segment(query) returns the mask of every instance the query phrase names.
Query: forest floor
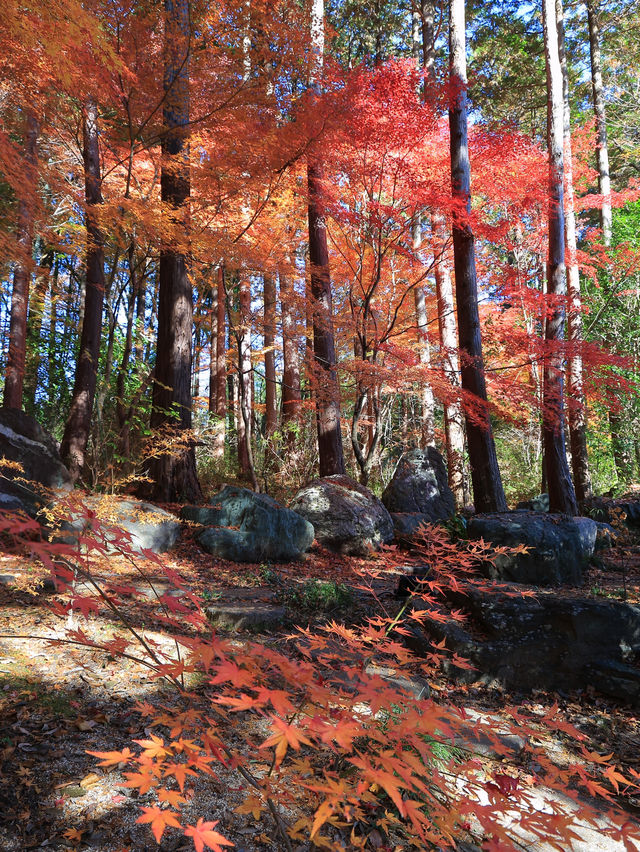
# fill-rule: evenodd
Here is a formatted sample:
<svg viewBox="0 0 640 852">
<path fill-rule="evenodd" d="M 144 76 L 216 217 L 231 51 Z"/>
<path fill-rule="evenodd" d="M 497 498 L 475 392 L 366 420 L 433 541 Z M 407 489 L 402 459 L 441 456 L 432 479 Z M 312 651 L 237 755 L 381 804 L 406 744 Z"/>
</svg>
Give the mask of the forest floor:
<svg viewBox="0 0 640 852">
<path fill-rule="evenodd" d="M 10 636 L 63 637 L 66 624 L 50 610 L 55 595 L 37 586 L 43 570 L 27 556 L 0 555 L 0 678 L 0 852 L 55 849 L 70 850 L 176 852 L 193 848 L 191 841 L 169 828 L 158 847 L 146 826 L 136 824 L 140 806 L 151 802 L 150 796 L 122 786 L 125 779 L 118 768 L 103 770 L 86 751 L 112 751 L 149 735 L 144 718 L 136 708 L 137 702 L 172 704 L 172 693 L 161 688 L 146 668 L 131 660 L 108 658 L 93 650 L 68 645 L 51 648 L 45 641 Z M 234 587 L 255 589 L 256 599 L 273 591 L 274 574 L 281 589 L 298 589 L 309 580 L 327 581 L 350 588 L 349 606 L 318 614 L 296 597 L 296 622 L 304 627 L 334 618 L 345 623 L 356 623 L 381 608 L 390 613 L 400 606 L 394 595 L 399 573 L 385 555 L 373 560 L 351 559 L 315 549 L 303 563 L 270 567 L 222 562 L 202 553 L 186 532 L 177 548 L 163 558 L 163 565 L 178 572 L 194 592 L 211 600 L 219 589 Z M 576 726 L 587 738 L 584 744 L 589 751 L 610 754 L 619 768 L 640 772 L 640 720 L 637 712 L 594 693 L 510 695 L 498 686 L 458 686 L 442 676 L 430 681 L 432 696 L 496 720 L 510 702 L 541 716 L 556 704 L 564 720 Z M 186 822 L 195 823 L 198 817 L 220 821 L 217 829 L 235 842 L 237 852 L 280 849 L 269 819 L 236 812 L 242 800 L 242 785 L 232 771 L 221 768 L 216 777 L 198 783 L 182 810 Z M 614 550 L 604 554 L 603 564 L 588 575 L 581 593 L 620 600 L 626 590 L 628 601 L 640 602 L 640 548 L 630 545 L 622 555 Z M 171 642 L 153 599 L 131 601 L 131 617 L 159 644 Z M 540 739 L 555 765 L 562 767 L 579 758 L 576 744 L 568 737 L 550 735 L 540 727 Z M 111 556 L 95 567 L 104 581 L 125 579 L 129 569 L 126 561 Z M 282 642 L 293 631 L 290 623 L 264 635 L 235 634 L 237 641 Z M 613 800 L 634 822 L 640 819 L 640 797 L 613 795 Z M 107 636 L 115 628 L 107 614 L 89 615 L 88 623 L 95 637 Z M 574 849 L 612 850 L 625 848 L 592 835 Z M 373 596 L 363 589 L 363 575 L 374 563 Z M 478 758 L 500 769 L 504 759 L 488 750 Z M 160 583 L 160 564 L 150 562 L 144 569 Z M 380 839 L 377 848 L 394 850 Z"/>
</svg>

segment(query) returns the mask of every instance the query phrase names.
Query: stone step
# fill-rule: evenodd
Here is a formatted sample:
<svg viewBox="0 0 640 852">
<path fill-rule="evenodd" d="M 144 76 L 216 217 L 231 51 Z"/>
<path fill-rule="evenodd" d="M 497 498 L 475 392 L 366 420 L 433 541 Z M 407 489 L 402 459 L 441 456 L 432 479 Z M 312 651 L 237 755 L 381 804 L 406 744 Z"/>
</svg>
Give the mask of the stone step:
<svg viewBox="0 0 640 852">
<path fill-rule="evenodd" d="M 275 592 L 261 588 L 235 588 L 216 591 L 216 598 L 206 606 L 207 617 L 214 626 L 222 630 L 258 632 L 275 628 L 281 625 L 286 619 L 286 611 L 284 606 L 280 605 L 277 601 Z"/>
</svg>

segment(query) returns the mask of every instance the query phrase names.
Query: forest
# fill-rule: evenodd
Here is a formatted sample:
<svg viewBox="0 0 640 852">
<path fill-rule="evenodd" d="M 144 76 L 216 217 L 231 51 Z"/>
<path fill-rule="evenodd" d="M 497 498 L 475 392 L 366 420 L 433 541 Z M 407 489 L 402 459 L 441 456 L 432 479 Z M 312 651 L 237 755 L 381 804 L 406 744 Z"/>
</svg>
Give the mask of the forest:
<svg viewBox="0 0 640 852">
<path fill-rule="evenodd" d="M 0 849 L 263 850 L 640 850 L 640 147 L 640 5 L 635 0 L 222 0 L 4 0 L 0 6 L 0 652 Z"/>
</svg>

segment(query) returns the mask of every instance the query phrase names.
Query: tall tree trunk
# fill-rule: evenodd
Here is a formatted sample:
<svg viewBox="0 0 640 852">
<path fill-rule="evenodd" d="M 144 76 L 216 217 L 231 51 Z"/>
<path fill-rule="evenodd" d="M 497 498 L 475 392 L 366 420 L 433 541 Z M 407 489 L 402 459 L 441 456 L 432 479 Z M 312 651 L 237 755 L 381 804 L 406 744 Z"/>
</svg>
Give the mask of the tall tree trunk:
<svg viewBox="0 0 640 852">
<path fill-rule="evenodd" d="M 3 400 L 5 406 L 15 408 L 23 408 L 23 390 L 26 362 L 27 321 L 30 281 L 32 266 L 34 219 L 37 183 L 37 153 L 38 123 L 33 113 L 28 112 L 26 118 L 25 141 L 25 179 L 22 192 L 18 202 L 18 211 L 16 237 L 18 256 L 14 271 L 9 334 L 9 346 Z"/>
<path fill-rule="evenodd" d="M 193 404 L 196 410 L 197 410 L 200 393 L 201 349 L 202 351 L 202 330 L 201 326 L 202 320 L 202 316 L 200 311 L 200 315 L 195 318 L 194 325 L 194 344 L 193 365 L 192 394 Z"/>
<path fill-rule="evenodd" d="M 267 439 L 277 430 L 278 424 L 275 345 L 276 331 L 276 285 L 275 278 L 270 275 L 264 275 L 264 360 L 266 403 L 265 432 Z"/>
<path fill-rule="evenodd" d="M 227 398 L 226 363 L 226 301 L 224 279 L 224 263 L 218 267 L 217 288 L 217 331 L 216 354 L 216 397 L 215 414 L 219 417 L 214 445 L 214 456 L 221 459 L 224 455 L 224 450 L 226 435 Z"/>
<path fill-rule="evenodd" d="M 209 317 L 209 348 L 210 352 L 209 373 L 209 388 L 208 407 L 209 417 L 217 417 L 218 377 L 217 349 L 218 343 L 218 296 L 217 271 L 216 276 L 216 281 L 211 284 L 211 303 Z"/>
<path fill-rule="evenodd" d="M 146 310 L 146 288 L 145 275 L 143 274 L 138 277 L 137 282 L 138 287 L 136 297 L 136 323 L 133 353 L 133 358 L 137 369 L 140 370 L 141 364 L 143 360 L 144 352 L 145 308 Z"/>
<path fill-rule="evenodd" d="M 592 492 L 588 460 L 586 434 L 587 424 L 582 357 L 579 349 L 582 342 L 582 306 L 579 269 L 577 258 L 576 220 L 572 165 L 571 125 L 569 93 L 569 81 L 566 58 L 563 7 L 562 0 L 556 0 L 556 14 L 558 33 L 558 44 L 562 75 L 563 105 L 563 129 L 566 197 L 565 202 L 565 235 L 567 255 L 568 327 L 568 339 L 571 348 L 567 366 L 568 384 L 568 418 L 573 476 L 577 501 L 581 507 Z"/>
<path fill-rule="evenodd" d="M 430 446 L 435 446 L 435 430 L 434 397 L 430 382 L 425 376 L 421 381 L 419 398 L 420 402 L 420 446 L 424 448 Z M 426 374 L 431 364 L 428 336 L 428 320 L 424 288 L 419 285 L 414 288 L 414 298 L 417 329 L 419 362 Z M 414 251 L 416 245 L 414 238 Z"/>
<path fill-rule="evenodd" d="M 322 167 L 315 154 L 309 153 L 307 160 L 309 247 L 311 291 L 313 309 L 314 385 L 316 396 L 316 412 L 320 476 L 326 476 L 345 473 L 345 467 L 341 428 L 340 397 L 337 375 L 333 322 L 332 293 L 327 242 L 326 222 L 321 207 L 321 199 L 323 175 Z M 310 82 L 311 88 L 318 92 L 323 65 L 324 39 L 324 0 L 313 0 L 311 15 L 311 38 L 312 52 Z"/>
<path fill-rule="evenodd" d="M 259 486 L 255 472 L 252 445 L 252 397 L 253 371 L 251 357 L 251 292 L 249 278 L 236 272 L 224 274 L 225 298 L 229 323 L 230 345 L 233 338 L 234 356 L 236 367 L 233 386 L 233 404 L 232 421 L 236 424 L 238 475 L 245 479 L 250 479 L 254 490 L 259 491 Z"/>
<path fill-rule="evenodd" d="M 118 249 L 115 254 L 111 269 L 106 281 L 103 302 L 108 319 L 106 345 L 104 361 L 104 365 L 95 398 L 93 417 L 93 428 L 94 446 L 100 433 L 103 421 L 103 410 L 110 384 L 113 365 L 115 338 L 118 316 L 120 295 L 113 292 L 113 287 L 120 258 Z"/>
<path fill-rule="evenodd" d="M 142 379 L 144 373 L 143 362 L 143 348 L 142 344 L 144 328 L 145 296 L 144 271 L 139 275 L 135 262 L 135 242 L 129 244 L 128 255 L 131 288 L 127 312 L 127 325 L 124 349 L 117 381 L 117 415 L 119 430 L 118 451 L 122 461 L 129 460 L 131 456 L 131 429 L 136 406 L 147 386 L 147 382 Z M 133 369 L 140 375 L 141 385 L 126 406 L 124 397 L 126 376 L 131 359 L 133 355 Z"/>
<path fill-rule="evenodd" d="M 239 428 L 238 455 L 239 467 L 241 475 L 250 479 L 255 490 L 259 491 L 254 465 L 252 447 L 252 398 L 251 387 L 253 383 L 253 373 L 251 355 L 251 294 L 249 278 L 243 275 L 238 287 L 239 295 L 239 323 L 236 329 L 236 335 L 238 354 L 239 404 Z"/>
<path fill-rule="evenodd" d="M 81 337 L 70 409 L 60 449 L 61 455 L 68 467 L 75 482 L 82 474 L 91 424 L 91 419 L 96 386 L 102 327 L 102 316 L 105 284 L 104 267 L 104 237 L 98 221 L 98 206 L 102 204 L 97 103 L 90 98 L 83 111 L 83 151 L 85 182 L 87 244 L 86 257 L 86 283 Z"/>
<path fill-rule="evenodd" d="M 27 337 L 25 371 L 23 398 L 25 410 L 29 413 L 33 413 L 35 409 L 37 391 L 40 378 L 40 363 L 42 355 L 41 344 L 41 336 L 47 293 L 52 291 L 52 278 L 57 281 L 57 260 L 52 249 L 41 258 L 39 271 L 36 275 L 34 288 L 30 296 L 27 326 Z M 52 267 L 56 270 L 52 275 Z"/>
<path fill-rule="evenodd" d="M 442 217 L 434 215 L 432 219 L 434 266 L 438 312 L 440 347 L 444 371 L 455 393 L 459 385 L 459 365 L 457 332 L 453 289 L 450 266 L 445 253 L 445 223 Z M 444 400 L 444 414 L 449 486 L 453 492 L 457 508 L 461 509 L 471 501 L 464 469 L 464 413 L 458 400 Z"/>
<path fill-rule="evenodd" d="M 458 319 L 458 329 L 462 363 L 461 378 L 462 388 L 477 398 L 479 410 L 476 416 L 466 415 L 466 426 L 475 508 L 481 512 L 503 511 L 507 508 L 498 465 L 492 429 L 488 411 L 478 304 L 475 258 L 474 236 L 467 218 L 471 211 L 470 166 L 468 148 L 465 0 L 450 0 L 450 82 L 452 90 L 449 114 L 452 192 L 454 200 L 460 203 L 466 213 L 463 217 L 455 216 L 453 227 L 454 262 Z"/>
<path fill-rule="evenodd" d="M 545 471 L 551 511 L 576 515 L 578 511 L 565 449 L 564 407 L 563 353 L 560 349 L 564 334 L 566 284 L 565 277 L 563 114 L 562 73 L 559 54 L 555 0 L 543 0 L 543 21 L 547 78 L 548 117 L 547 136 L 549 163 L 549 226 L 548 231 L 549 249 L 547 273 L 548 293 L 551 298 L 551 307 L 547 314 L 545 341 L 547 349 L 544 368 L 543 430 Z"/>
<path fill-rule="evenodd" d="M 58 385 L 58 374 L 60 369 L 61 353 L 66 351 L 65 347 L 60 345 L 58 333 L 59 312 L 66 298 L 57 298 L 59 282 L 62 290 L 62 277 L 60 274 L 61 260 L 56 256 L 53 269 L 53 279 L 49 294 L 49 318 L 46 338 L 47 344 L 46 362 L 47 382 L 47 400 L 45 408 L 46 413 L 44 419 L 47 424 L 51 422 L 55 404 L 55 390 Z M 67 283 L 66 306 L 66 321 L 63 326 L 64 333 L 68 334 L 72 324 L 69 320 L 71 280 L 70 275 Z"/>
<path fill-rule="evenodd" d="M 612 240 L 612 222 L 611 189 L 605 103 L 603 83 L 599 24 L 598 20 L 599 8 L 598 0 L 587 0 L 587 8 L 589 36 L 593 107 L 596 121 L 596 159 L 597 163 L 599 192 L 602 197 L 599 215 L 603 236 L 603 242 L 606 247 L 610 247 Z M 618 482 L 626 481 L 629 471 L 625 459 L 623 436 L 624 431 L 622 419 L 618 411 L 610 410 L 609 417 L 612 451 Z M 612 345 L 613 341 L 607 339 L 606 344 Z"/>
<path fill-rule="evenodd" d="M 611 185 L 610 180 L 608 145 L 605 102 L 604 98 L 598 15 L 599 10 L 597 0 L 587 0 L 592 87 L 593 106 L 596 120 L 597 146 L 596 154 L 598 171 L 599 192 L 603 199 L 600 208 L 600 218 L 605 246 L 611 246 L 612 232 Z"/>
<path fill-rule="evenodd" d="M 300 360 L 294 300 L 293 282 L 286 273 L 280 272 L 280 301 L 282 322 L 283 352 L 282 415 L 282 421 L 287 440 L 290 446 L 294 444 L 297 436 L 294 426 L 299 422 L 301 407 Z"/>
<path fill-rule="evenodd" d="M 132 241 L 128 249 L 127 258 L 129 270 L 129 294 L 127 306 L 127 321 L 124 346 L 116 381 L 116 411 L 119 433 L 122 434 L 127 421 L 127 407 L 125 403 L 125 386 L 133 345 L 133 338 L 135 307 L 138 287 L 137 280 L 137 274 L 135 266 L 135 247 Z"/>
<path fill-rule="evenodd" d="M 154 431 L 162 430 L 168 439 L 175 442 L 176 448 L 153 459 L 149 471 L 154 499 L 165 502 L 180 501 L 197 502 L 202 496 L 196 473 L 195 449 L 191 440 L 184 441 L 182 433 L 191 431 L 192 417 L 191 374 L 192 368 L 193 293 L 188 270 L 188 260 L 183 250 L 168 242 L 161 248 L 158 305 L 158 326 L 151 426 Z M 165 0 L 165 55 L 161 190 L 162 201 L 170 210 L 169 217 L 178 237 L 183 239 L 189 227 L 190 173 L 188 136 L 189 120 L 189 77 L 190 31 L 189 0 Z"/>
<path fill-rule="evenodd" d="M 311 292 L 311 284 L 309 276 L 307 276 L 306 271 L 308 267 L 306 256 L 305 259 L 305 352 L 304 356 L 305 378 L 304 387 L 302 393 L 303 399 L 314 399 L 313 376 L 314 363 L 313 342 L 313 300 Z"/>
<path fill-rule="evenodd" d="M 418 355 L 420 364 L 425 370 L 425 376 L 421 381 L 419 397 L 421 406 L 420 443 L 422 447 L 435 446 L 435 420 L 433 391 L 426 375 L 431 362 L 428 335 L 428 318 L 424 288 L 420 284 L 414 288 L 414 300 L 417 330 Z M 427 73 L 427 79 L 431 80 L 433 69 L 433 19 L 431 6 L 421 0 L 421 9 L 413 11 L 412 28 L 413 52 L 418 68 L 423 68 Z M 422 242 L 422 213 L 418 211 L 413 218 L 412 227 L 412 245 L 414 256 L 418 261 Z"/>
<path fill-rule="evenodd" d="M 432 242 L 438 311 L 438 330 L 444 370 L 453 388 L 459 387 L 458 372 L 459 368 L 457 331 L 450 266 L 445 253 L 446 224 L 443 216 L 434 213 L 431 218 Z M 464 470 L 464 417 L 461 405 L 458 401 L 444 400 L 444 412 L 445 438 L 449 486 L 453 492 L 457 508 L 461 509 L 471 501 Z M 425 86 L 435 84 L 435 3 L 431 0 L 419 0 L 419 6 L 414 10 L 412 19 L 414 54 L 425 70 Z"/>
</svg>

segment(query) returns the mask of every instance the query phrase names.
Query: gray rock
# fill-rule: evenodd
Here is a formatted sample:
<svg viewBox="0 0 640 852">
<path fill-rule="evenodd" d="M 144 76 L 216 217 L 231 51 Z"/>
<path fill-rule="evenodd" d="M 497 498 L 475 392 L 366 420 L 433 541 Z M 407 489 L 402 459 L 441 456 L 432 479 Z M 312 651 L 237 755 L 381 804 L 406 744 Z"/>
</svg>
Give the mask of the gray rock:
<svg viewBox="0 0 640 852">
<path fill-rule="evenodd" d="M 424 450 L 414 449 L 404 454 L 398 464 L 391 480 L 382 494 L 382 501 L 391 513 L 417 513 L 423 515 L 428 522 L 437 522 L 451 517 L 455 512 L 455 502 L 453 494 L 448 485 L 446 465 L 442 456 L 435 447 L 428 447 Z"/>
<path fill-rule="evenodd" d="M 470 517 L 467 527 L 469 539 L 480 539 L 497 546 L 514 547 L 525 544 L 530 550 L 525 554 L 509 555 L 501 554 L 496 557 L 495 564 L 487 562 L 484 571 L 489 578 L 540 586 L 549 586 L 565 584 L 578 585 L 595 549 L 597 530 L 596 522 L 588 518 L 522 511 L 508 513 L 482 514 Z"/>
<path fill-rule="evenodd" d="M 525 510 L 539 512 L 549 512 L 550 507 L 549 496 L 547 493 L 543 493 L 527 501 L 522 501 L 517 504 L 516 509 L 519 510 Z"/>
<path fill-rule="evenodd" d="M 145 550 L 160 553 L 167 551 L 176 543 L 180 533 L 180 522 L 176 516 L 147 502 L 110 496 L 106 498 L 95 495 L 88 495 L 83 498 L 81 509 L 74 506 L 67 511 L 67 517 L 60 522 L 59 528 L 64 534 L 57 539 L 73 545 L 79 535 L 91 536 L 92 527 L 96 532 L 95 537 L 97 541 L 106 541 L 109 552 L 117 552 L 119 545 L 125 551 L 130 550 L 138 554 Z M 97 517 L 97 523 L 91 519 L 88 512 L 93 512 Z M 121 544 L 108 544 L 121 539 Z"/>
<path fill-rule="evenodd" d="M 596 521 L 597 528 L 595 550 L 598 551 L 610 548 L 614 546 L 619 534 L 610 524 Z"/>
<path fill-rule="evenodd" d="M 220 525 L 221 513 L 221 509 L 208 506 L 202 506 L 186 505 L 181 509 L 180 514 L 181 519 L 203 526 L 215 526 Z"/>
<path fill-rule="evenodd" d="M 630 528 L 636 528 L 640 527 L 640 500 L 613 500 L 600 497 L 594 497 L 588 503 L 586 508 L 588 515 L 597 521 L 605 523 L 611 523 L 620 511 L 624 513 L 624 524 Z"/>
<path fill-rule="evenodd" d="M 71 490 L 71 478 L 69 472 L 62 462 L 55 442 L 51 435 L 45 432 L 36 420 L 18 409 L 2 407 L 0 411 L 0 456 L 21 466 L 22 472 L 4 467 L 0 472 L 0 509 L 6 508 L 11 511 L 22 510 L 35 517 L 40 508 L 47 504 L 56 490 Z"/>
<path fill-rule="evenodd" d="M 158 553 L 165 552 L 173 547 L 179 537 L 180 531 L 180 524 L 176 516 L 149 503 L 131 500 L 120 500 L 118 506 L 118 516 L 115 523 L 131 536 L 131 547 L 137 551 L 145 549 Z"/>
<path fill-rule="evenodd" d="M 252 492 L 248 489 L 231 486 L 227 486 L 214 496 L 209 507 L 184 507 L 180 515 L 185 519 L 193 521 L 207 527 L 198 537 L 199 544 L 208 552 L 220 558 L 241 562 L 282 562 L 299 559 L 312 545 L 314 537 L 314 527 L 298 513 L 282 506 L 269 496 Z"/>
<path fill-rule="evenodd" d="M 620 602 L 561 596 L 551 591 L 539 591 L 535 598 L 506 594 L 502 591 L 467 588 L 464 593 L 448 593 L 449 602 L 467 613 L 469 629 L 452 622 L 429 621 L 429 633 L 439 641 L 445 638 L 448 649 L 468 659 L 476 670 L 468 671 L 449 665 L 448 672 L 462 681 L 498 681 L 510 689 L 528 691 L 533 689 L 560 690 L 584 689 L 590 686 L 619 700 L 640 705 L 640 607 Z M 409 637 L 408 644 L 417 653 L 425 653 L 425 645 L 420 646 L 420 637 Z"/>
<path fill-rule="evenodd" d="M 622 501 L 616 505 L 623 510 L 626 516 L 625 523 L 628 527 L 636 528 L 640 526 L 640 501 Z"/>
<path fill-rule="evenodd" d="M 347 692 L 354 692 L 359 689 L 369 689 L 371 685 L 369 679 L 378 678 L 404 691 L 418 700 L 428 699 L 431 693 L 428 681 L 421 676 L 409 677 L 386 664 L 373 661 L 366 663 L 362 656 L 348 649 L 338 640 L 331 636 L 327 637 L 327 643 L 318 649 L 306 636 L 296 637 L 296 646 L 306 659 L 311 659 L 324 682 Z M 363 669 L 367 677 L 362 676 Z"/>
<path fill-rule="evenodd" d="M 430 519 L 425 515 L 420 513 L 398 512 L 392 512 L 391 516 L 393 523 L 395 536 L 398 541 L 403 542 L 410 543 L 421 525 L 431 523 Z"/>
<path fill-rule="evenodd" d="M 348 555 L 366 555 L 393 539 L 393 523 L 388 511 L 382 503 L 370 490 L 344 475 L 335 475 L 314 480 L 298 492 L 291 503 L 291 508 L 305 518 L 314 526 L 316 541 L 331 550 Z"/>
<path fill-rule="evenodd" d="M 372 664 L 368 664 L 365 669 L 365 673 L 371 677 L 376 676 L 395 687 L 405 691 L 413 696 L 416 700 L 428 699 L 431 693 L 431 691 L 428 681 L 419 676 L 413 677 L 408 677 L 399 673 L 394 669 L 387 666 Z"/>
<path fill-rule="evenodd" d="M 29 508 L 28 504 L 15 495 L 0 492 L 0 511 L 19 512 L 28 512 Z M 1 484 L 0 487 L 4 487 L 4 484 Z"/>
<path fill-rule="evenodd" d="M 499 715 L 479 712 L 470 706 L 464 709 L 465 718 L 470 721 L 456 720 L 454 745 L 465 750 L 491 759 L 498 760 L 505 756 L 515 757 L 523 752 L 527 744 L 527 739 L 510 730 L 508 724 Z"/>
<path fill-rule="evenodd" d="M 395 593 L 396 597 L 404 598 L 408 597 L 413 593 L 420 595 L 423 589 L 426 591 L 425 581 L 429 580 L 432 575 L 432 570 L 429 565 L 424 564 L 420 565 L 411 565 L 397 566 L 402 573 L 399 579 Z"/>
</svg>

